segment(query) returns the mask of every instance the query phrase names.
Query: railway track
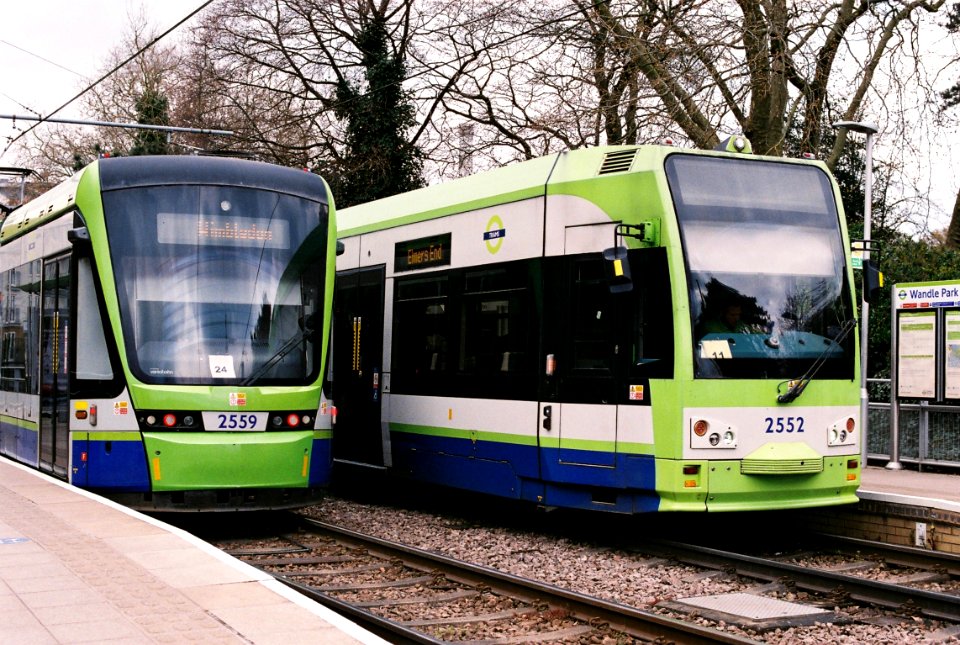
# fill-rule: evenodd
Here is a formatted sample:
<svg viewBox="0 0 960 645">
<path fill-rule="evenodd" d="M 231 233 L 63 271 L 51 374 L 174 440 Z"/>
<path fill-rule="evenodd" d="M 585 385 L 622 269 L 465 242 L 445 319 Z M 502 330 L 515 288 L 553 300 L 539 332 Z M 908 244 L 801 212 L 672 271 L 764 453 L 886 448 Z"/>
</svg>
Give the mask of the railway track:
<svg viewBox="0 0 960 645">
<path fill-rule="evenodd" d="M 636 548 L 644 554 L 667 558 L 690 565 L 732 573 L 769 582 L 777 582 L 819 594 L 827 594 L 835 601 L 847 600 L 867 603 L 954 622 L 960 622 L 960 557 L 913 548 L 887 545 L 881 543 L 833 536 L 819 535 L 816 549 L 771 558 L 666 540 L 652 540 Z M 940 591 L 925 587 L 951 588 L 955 593 Z"/>
<path fill-rule="evenodd" d="M 305 518 L 297 534 L 264 540 L 220 541 L 217 547 L 265 571 L 304 594 L 350 617 L 394 642 L 436 643 L 441 642 L 503 643 L 564 642 L 751 643 L 756 641 L 700 625 L 692 624 L 453 559 L 449 557 L 376 538 Z"/>
</svg>

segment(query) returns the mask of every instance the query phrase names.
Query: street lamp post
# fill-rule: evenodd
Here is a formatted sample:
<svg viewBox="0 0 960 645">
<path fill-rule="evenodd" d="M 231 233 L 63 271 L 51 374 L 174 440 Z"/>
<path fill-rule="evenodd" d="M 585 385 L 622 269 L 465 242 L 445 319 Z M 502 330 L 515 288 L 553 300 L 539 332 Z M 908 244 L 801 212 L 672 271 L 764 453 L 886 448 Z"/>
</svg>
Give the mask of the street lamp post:
<svg viewBox="0 0 960 645">
<path fill-rule="evenodd" d="M 868 353 L 868 331 L 869 307 L 866 281 L 867 263 L 870 257 L 871 215 L 873 179 L 872 151 L 874 135 L 878 132 L 877 126 L 869 123 L 852 121 L 840 121 L 833 124 L 835 128 L 848 130 L 866 135 L 865 186 L 865 194 L 863 236 L 863 278 L 862 285 L 860 354 L 861 366 L 860 422 L 861 430 L 861 464 L 866 467 L 868 455 L 867 437 L 869 426 L 869 405 L 867 361 Z"/>
</svg>

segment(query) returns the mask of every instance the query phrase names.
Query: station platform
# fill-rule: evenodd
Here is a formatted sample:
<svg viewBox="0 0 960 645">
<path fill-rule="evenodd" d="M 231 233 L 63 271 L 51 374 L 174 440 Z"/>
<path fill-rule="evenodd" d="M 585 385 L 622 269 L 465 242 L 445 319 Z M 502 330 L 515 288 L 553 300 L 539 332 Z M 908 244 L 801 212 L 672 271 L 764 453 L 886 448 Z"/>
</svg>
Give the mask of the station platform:
<svg viewBox="0 0 960 645">
<path fill-rule="evenodd" d="M 152 643 L 245 644 L 307 644 L 387 643 L 347 619 L 297 593 L 268 576 L 179 529 L 63 483 L 0 457 L 0 645 L 56 645 L 90 643 L 120 645 Z"/>
<path fill-rule="evenodd" d="M 884 467 L 868 466 L 862 470 L 861 485 L 858 495 L 861 499 L 928 507 L 960 513 L 960 475 L 920 472 L 912 470 L 889 470 Z"/>
</svg>

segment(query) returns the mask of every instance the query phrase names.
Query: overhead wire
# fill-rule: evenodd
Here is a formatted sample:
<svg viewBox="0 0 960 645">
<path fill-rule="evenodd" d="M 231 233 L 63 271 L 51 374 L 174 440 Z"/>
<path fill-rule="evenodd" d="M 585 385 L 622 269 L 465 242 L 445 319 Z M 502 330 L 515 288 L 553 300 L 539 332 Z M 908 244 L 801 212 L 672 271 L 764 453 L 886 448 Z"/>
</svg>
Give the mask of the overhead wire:
<svg viewBox="0 0 960 645">
<path fill-rule="evenodd" d="M 203 4 L 165 31 L 153 39 L 85 88 L 50 113 L 44 116 L 33 125 L 8 141 L 0 155 L 5 153 L 20 139 L 44 122 L 45 119 L 52 117 L 104 81 L 179 27 L 211 4 L 215 0 L 206 0 Z"/>
<path fill-rule="evenodd" d="M 82 77 L 83 75 L 54 61 L 53 61 L 33 52 L 15 44 L 3 39 L 0 39 L 0 43 L 6 44 L 6 45 L 36 58 L 56 67 L 57 67 L 77 76 Z"/>
<path fill-rule="evenodd" d="M 206 0 L 203 4 L 172 26 L 146 44 L 57 108 L 20 133 L 16 137 L 10 138 L 0 155 L 4 154 L 20 139 L 44 122 L 48 118 L 52 117 L 104 81 L 204 9 L 216 0 Z M 533 33 L 537 31 L 566 21 L 581 13 L 586 9 L 592 8 L 609 0 L 597 0 L 586 7 L 579 7 L 569 12 L 539 23 L 487 45 L 484 49 L 491 50 Z M 459 57 L 455 59 L 429 65 L 399 81 L 383 85 L 368 92 L 381 90 L 438 70 L 461 61 Z M 363 94 L 337 102 L 338 106 L 362 99 Z"/>
</svg>

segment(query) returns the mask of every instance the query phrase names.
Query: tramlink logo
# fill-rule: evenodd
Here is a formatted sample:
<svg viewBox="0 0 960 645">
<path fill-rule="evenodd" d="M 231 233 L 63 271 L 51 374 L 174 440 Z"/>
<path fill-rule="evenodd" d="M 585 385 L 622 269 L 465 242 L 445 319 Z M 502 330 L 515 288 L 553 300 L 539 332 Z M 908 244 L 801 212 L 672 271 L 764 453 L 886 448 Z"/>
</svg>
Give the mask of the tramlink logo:
<svg viewBox="0 0 960 645">
<path fill-rule="evenodd" d="M 490 219 L 487 224 L 483 237 L 488 251 L 492 254 L 496 254 L 502 246 L 506 232 L 502 220 L 498 215 L 494 215 Z"/>
<path fill-rule="evenodd" d="M 235 407 L 242 407 L 247 405 L 246 393 L 239 392 L 230 392 L 229 395 L 229 405 Z"/>
</svg>

